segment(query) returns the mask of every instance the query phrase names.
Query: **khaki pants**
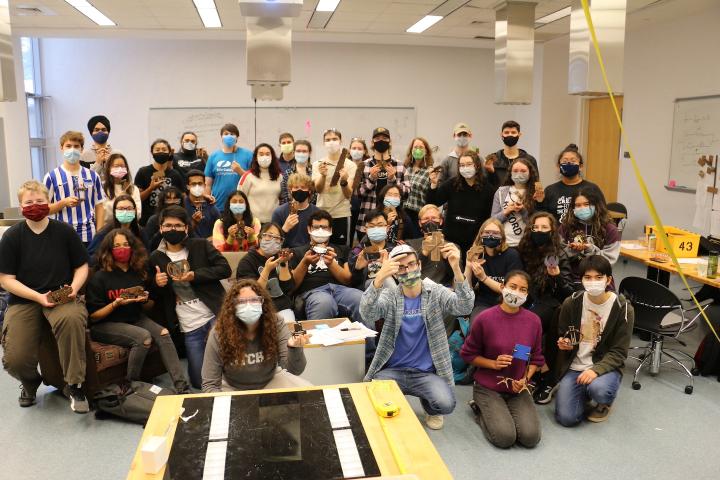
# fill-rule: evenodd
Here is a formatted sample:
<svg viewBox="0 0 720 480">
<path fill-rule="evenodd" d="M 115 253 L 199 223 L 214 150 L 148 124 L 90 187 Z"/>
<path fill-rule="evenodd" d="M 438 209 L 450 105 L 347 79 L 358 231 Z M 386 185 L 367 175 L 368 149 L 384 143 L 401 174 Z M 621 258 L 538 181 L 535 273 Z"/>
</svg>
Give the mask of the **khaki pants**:
<svg viewBox="0 0 720 480">
<path fill-rule="evenodd" d="M 23 385 L 34 392 L 43 380 L 38 372 L 38 351 L 43 329 L 47 328 L 45 321 L 49 325 L 57 342 L 60 362 L 66 384 L 80 384 L 85 380 L 86 366 L 85 340 L 86 336 L 87 312 L 84 303 L 72 302 L 51 308 L 44 308 L 36 302 L 24 304 L 12 304 L 7 310 L 2 331 L 3 365 L 10 375 L 21 381 Z"/>
</svg>

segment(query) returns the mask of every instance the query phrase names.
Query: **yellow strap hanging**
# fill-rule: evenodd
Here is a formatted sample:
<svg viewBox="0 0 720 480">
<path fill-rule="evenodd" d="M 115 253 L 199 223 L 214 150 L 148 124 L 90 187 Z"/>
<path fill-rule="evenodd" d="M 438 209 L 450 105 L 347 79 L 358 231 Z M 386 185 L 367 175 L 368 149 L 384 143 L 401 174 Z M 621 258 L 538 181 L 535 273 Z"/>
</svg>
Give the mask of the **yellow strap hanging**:
<svg viewBox="0 0 720 480">
<path fill-rule="evenodd" d="M 693 293 L 689 285 L 666 234 L 661 220 L 648 191 L 645 183 L 630 147 L 628 139 L 623 127 L 622 119 L 613 94 L 613 91 L 608 79 L 604 63 L 597 39 L 589 7 L 588 0 L 581 0 L 585 16 L 591 36 L 604 82 L 609 95 L 615 116 L 621 132 L 624 149 L 629 154 L 633 169 L 645 201 L 649 209 L 652 218 L 659 233 L 658 240 L 662 241 L 685 286 L 688 290 L 694 302 L 708 326 L 718 341 L 720 343 L 720 337 L 714 328 L 712 324 Z"/>
</svg>

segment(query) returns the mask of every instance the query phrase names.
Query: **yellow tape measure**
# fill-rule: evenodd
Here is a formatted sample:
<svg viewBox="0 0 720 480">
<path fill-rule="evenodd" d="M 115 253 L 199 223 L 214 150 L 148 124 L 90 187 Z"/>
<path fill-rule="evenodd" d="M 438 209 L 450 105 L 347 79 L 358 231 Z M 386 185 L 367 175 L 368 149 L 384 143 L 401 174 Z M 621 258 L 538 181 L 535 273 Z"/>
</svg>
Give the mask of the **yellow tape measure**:
<svg viewBox="0 0 720 480">
<path fill-rule="evenodd" d="M 399 454 L 399 452 L 393 437 L 388 429 L 387 424 L 389 422 L 400 413 L 400 407 L 387 397 L 394 383 L 393 381 L 383 380 L 374 380 L 367 385 L 367 392 L 374 409 L 378 415 L 380 424 L 394 460 L 401 474 L 407 473 L 406 467 Z"/>
</svg>

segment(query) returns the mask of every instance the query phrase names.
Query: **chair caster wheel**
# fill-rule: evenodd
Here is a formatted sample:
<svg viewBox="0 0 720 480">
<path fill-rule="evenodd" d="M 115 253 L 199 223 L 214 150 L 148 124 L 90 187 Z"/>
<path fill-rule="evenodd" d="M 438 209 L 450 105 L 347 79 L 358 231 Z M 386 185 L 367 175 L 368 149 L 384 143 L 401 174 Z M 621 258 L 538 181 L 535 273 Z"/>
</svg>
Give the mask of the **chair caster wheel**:
<svg viewBox="0 0 720 480">
<path fill-rule="evenodd" d="M 700 371 L 699 368 L 696 367 L 691 370 L 691 374 L 694 376 L 696 376 L 700 375 Z"/>
<path fill-rule="evenodd" d="M 693 393 L 693 386 L 689 385 L 685 387 L 685 393 L 689 395 Z"/>
<path fill-rule="evenodd" d="M 632 388 L 635 390 L 640 390 L 641 388 L 641 384 L 639 382 L 635 381 L 633 382 L 632 383 Z"/>
</svg>

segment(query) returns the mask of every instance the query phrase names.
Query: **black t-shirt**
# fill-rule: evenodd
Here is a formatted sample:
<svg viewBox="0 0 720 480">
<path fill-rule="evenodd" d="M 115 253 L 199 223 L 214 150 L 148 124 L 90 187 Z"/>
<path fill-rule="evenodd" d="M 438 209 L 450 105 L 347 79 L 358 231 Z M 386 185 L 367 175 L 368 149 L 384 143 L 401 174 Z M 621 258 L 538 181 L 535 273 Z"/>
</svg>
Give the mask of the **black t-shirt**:
<svg viewBox="0 0 720 480">
<path fill-rule="evenodd" d="M 125 271 L 116 268 L 112 271 L 99 270 L 92 275 L 86 287 L 86 302 L 87 310 L 91 314 L 112 302 L 127 288 L 138 286 L 147 287 L 139 274 L 131 270 Z M 119 306 L 109 315 L 101 321 L 106 321 L 134 323 L 139 320 L 142 309 L 142 303 L 132 303 Z"/>
<path fill-rule="evenodd" d="M 272 298 L 277 311 L 294 308 L 290 293 L 295 285 L 291 277 L 288 281 L 280 281 L 276 270 L 272 270 L 268 279 L 266 287 Z M 255 248 L 251 248 L 243 257 L 239 262 L 236 272 L 236 278 L 241 279 L 245 278 L 257 280 L 265 265 L 267 258 L 261 255 Z"/>
<path fill-rule="evenodd" d="M 519 252 L 513 248 L 509 248 L 501 253 L 497 253 L 493 256 L 487 255 L 483 258 L 487 261 L 483 265 L 483 269 L 488 276 L 494 280 L 503 283 L 506 275 L 513 270 L 523 270 L 523 264 Z M 477 286 L 475 304 L 494 305 L 498 303 L 499 294 L 489 288 L 475 279 Z"/>
<path fill-rule="evenodd" d="M 570 207 L 570 203 L 573 196 L 581 189 L 587 189 L 594 190 L 597 195 L 605 202 L 605 198 L 599 187 L 595 184 L 587 180 L 583 180 L 579 183 L 574 185 L 567 185 L 560 181 L 550 185 L 545 188 L 545 198 L 541 205 L 541 209 L 553 214 L 558 221 L 562 221 L 563 217 Z"/>
<path fill-rule="evenodd" d="M 185 191 L 185 186 L 182 175 L 178 172 L 172 169 L 165 170 L 164 183 L 154 190 L 151 193 L 146 199 L 142 201 L 142 217 L 140 220 L 140 225 L 145 225 L 150 217 L 154 214 L 158 204 L 160 194 L 167 188 L 171 186 L 178 188 L 181 192 Z M 143 191 L 147 189 L 151 182 L 153 174 L 157 171 L 152 164 L 141 167 L 137 172 L 134 183 Z"/>
<path fill-rule="evenodd" d="M 88 254 L 78 235 L 70 225 L 51 219 L 46 229 L 39 234 L 35 234 L 24 221 L 13 226 L 5 232 L 0 243 L 0 273 L 11 275 L 26 286 L 40 293 L 46 293 L 66 285 L 71 284 L 75 270 L 88 262 Z M 32 303 L 28 300 L 11 294 L 9 304 Z"/>
<path fill-rule="evenodd" d="M 309 266 L 303 281 L 296 292 L 299 295 L 329 283 L 340 284 L 335 278 L 321 259 L 317 264 Z M 337 254 L 336 260 L 341 267 L 348 261 L 349 251 L 348 247 L 334 244 L 330 244 Z M 291 260 L 291 267 L 295 270 L 305 254 L 310 248 L 309 244 L 293 249 L 293 256 Z"/>
<path fill-rule="evenodd" d="M 206 162 L 202 159 L 197 157 L 196 150 L 188 152 L 181 150 L 173 154 L 173 169 L 181 174 L 185 186 L 187 183 L 187 173 L 191 170 L 198 170 L 204 173 Z"/>
</svg>

